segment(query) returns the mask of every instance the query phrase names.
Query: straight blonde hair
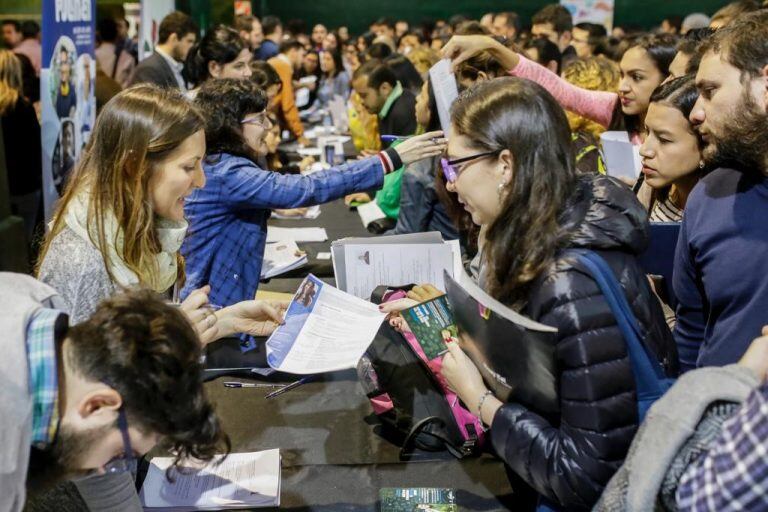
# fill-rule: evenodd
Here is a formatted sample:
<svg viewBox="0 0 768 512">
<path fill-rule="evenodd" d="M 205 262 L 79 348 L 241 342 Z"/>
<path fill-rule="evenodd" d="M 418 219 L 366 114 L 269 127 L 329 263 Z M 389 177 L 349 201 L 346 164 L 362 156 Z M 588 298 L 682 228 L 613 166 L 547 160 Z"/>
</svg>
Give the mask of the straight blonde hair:
<svg viewBox="0 0 768 512">
<path fill-rule="evenodd" d="M 7 111 L 15 106 L 19 98 L 22 97 L 23 83 L 21 65 L 19 58 L 10 50 L 1 49 L 0 52 L 0 115 L 5 115 Z"/>
</svg>

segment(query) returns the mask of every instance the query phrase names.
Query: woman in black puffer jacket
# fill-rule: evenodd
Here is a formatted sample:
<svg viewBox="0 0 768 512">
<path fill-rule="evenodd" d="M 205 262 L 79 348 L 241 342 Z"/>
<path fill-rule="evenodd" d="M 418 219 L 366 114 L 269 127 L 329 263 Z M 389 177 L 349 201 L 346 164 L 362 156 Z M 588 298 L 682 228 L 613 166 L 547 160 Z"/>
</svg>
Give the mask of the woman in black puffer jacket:
<svg viewBox="0 0 768 512">
<path fill-rule="evenodd" d="M 570 248 L 588 248 L 605 258 L 620 282 L 643 332 L 643 340 L 670 376 L 677 373 L 677 353 L 662 312 L 635 257 L 648 245 L 648 216 L 629 188 L 606 176 L 577 176 L 567 120 L 560 106 L 544 89 L 530 81 L 503 77 L 468 90 L 453 106 L 453 130 L 448 147 L 449 158 L 463 161 L 452 166 L 455 175 L 448 180 L 448 191 L 456 192 L 475 222 L 484 228 L 480 283 L 491 295 L 537 321 L 558 328 L 556 352 L 560 413 L 545 415 L 530 408 L 530 404 L 502 403 L 489 393 L 472 361 L 455 345 L 443 359 L 443 374 L 465 404 L 489 426 L 492 445 L 511 471 L 533 488 L 547 505 L 555 509 L 581 510 L 590 508 L 625 457 L 638 424 L 634 379 L 624 341 L 609 306 L 592 277 L 566 250 Z"/>
</svg>

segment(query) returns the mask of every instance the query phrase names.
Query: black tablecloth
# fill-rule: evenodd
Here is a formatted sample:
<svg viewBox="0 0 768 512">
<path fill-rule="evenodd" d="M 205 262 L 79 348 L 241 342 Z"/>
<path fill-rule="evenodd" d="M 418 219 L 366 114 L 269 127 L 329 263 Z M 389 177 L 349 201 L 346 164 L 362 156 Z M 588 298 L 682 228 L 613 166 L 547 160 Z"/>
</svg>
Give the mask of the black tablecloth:
<svg viewBox="0 0 768 512">
<path fill-rule="evenodd" d="M 321 375 L 315 380 L 271 400 L 263 398 L 269 390 L 257 388 L 225 388 L 221 382 L 237 378 L 221 377 L 205 384 L 209 395 L 216 407 L 226 432 L 231 436 L 233 451 L 240 452 L 280 448 L 282 455 L 282 502 L 280 510 L 303 511 L 378 511 L 378 492 L 383 487 L 444 487 L 456 489 L 461 510 L 497 511 L 515 507 L 513 492 L 505 473 L 503 463 L 489 454 L 459 461 L 446 454 L 419 454 L 416 460 L 405 463 L 399 461 L 399 447 L 379 435 L 377 421 L 353 370 Z M 357 214 L 339 201 L 320 206 L 323 213 L 315 220 L 270 220 L 271 225 L 286 227 L 325 227 L 329 238 L 327 242 L 298 244 L 309 253 L 309 265 L 261 284 L 260 290 L 294 293 L 307 273 L 311 272 L 330 284 L 335 284 L 331 261 L 317 259 L 318 252 L 329 252 L 332 240 L 354 236 L 369 236 Z M 237 340 L 219 342 L 225 347 L 218 349 L 223 361 L 228 359 L 227 352 L 237 351 Z M 291 379 L 291 376 L 277 375 L 270 379 Z M 251 359 L 263 360 L 263 353 Z"/>
<path fill-rule="evenodd" d="M 281 448 L 283 470 L 281 510 L 376 511 L 379 489 L 386 487 L 446 487 L 456 489 L 461 510 L 501 510 L 513 507 L 514 498 L 502 463 L 487 453 L 481 457 L 457 460 L 446 454 L 420 454 L 419 459 L 405 463 L 399 461 L 399 448 L 378 435 L 375 417 L 354 372 L 350 370 L 321 376 L 320 380 L 308 383 L 273 399 L 263 398 L 269 390 L 257 388 L 224 388 L 221 378 L 207 383 L 207 390 L 232 441 L 233 451 L 239 452 Z"/>
</svg>

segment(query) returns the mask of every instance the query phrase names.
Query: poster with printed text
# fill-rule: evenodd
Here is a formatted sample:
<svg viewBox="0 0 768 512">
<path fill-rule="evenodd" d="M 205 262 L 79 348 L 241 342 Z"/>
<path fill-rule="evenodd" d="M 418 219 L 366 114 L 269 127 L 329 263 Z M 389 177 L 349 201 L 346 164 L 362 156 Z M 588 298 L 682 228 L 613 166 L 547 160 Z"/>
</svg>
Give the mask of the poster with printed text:
<svg viewBox="0 0 768 512">
<path fill-rule="evenodd" d="M 612 29 L 613 25 L 614 11 L 614 0 L 562 0 L 560 3 L 570 11 L 573 17 L 573 25 L 584 22 L 589 22 L 604 25 L 609 33 Z"/>
<path fill-rule="evenodd" d="M 94 57 L 95 27 L 95 0 L 44 0 L 42 6 L 42 33 L 43 67 L 40 74 L 41 100 L 41 120 L 43 163 L 43 191 L 45 219 L 49 220 L 56 202 L 61 195 L 80 155 L 89 138 L 95 122 L 96 110 L 94 91 L 96 69 Z"/>
</svg>

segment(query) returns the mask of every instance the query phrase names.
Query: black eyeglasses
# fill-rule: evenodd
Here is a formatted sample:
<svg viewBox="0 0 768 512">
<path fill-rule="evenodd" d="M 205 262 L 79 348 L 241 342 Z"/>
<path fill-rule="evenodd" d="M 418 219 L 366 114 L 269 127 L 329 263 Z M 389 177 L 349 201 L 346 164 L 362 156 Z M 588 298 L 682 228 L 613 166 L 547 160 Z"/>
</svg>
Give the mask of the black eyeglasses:
<svg viewBox="0 0 768 512">
<path fill-rule="evenodd" d="M 449 160 L 445 158 L 441 158 L 440 161 L 443 173 L 448 182 L 453 183 L 457 180 L 460 173 L 455 166 L 459 164 L 466 163 L 475 160 L 499 154 L 503 150 L 499 149 L 493 151 L 485 152 L 460 158 L 452 160 Z"/>
<path fill-rule="evenodd" d="M 124 407 L 120 406 L 117 424 L 122 436 L 123 446 L 123 452 L 122 456 L 114 458 L 103 466 L 104 472 L 110 474 L 116 474 L 130 472 L 135 479 L 138 465 L 138 460 L 134 455 L 129 435 L 127 417 Z"/>
</svg>

